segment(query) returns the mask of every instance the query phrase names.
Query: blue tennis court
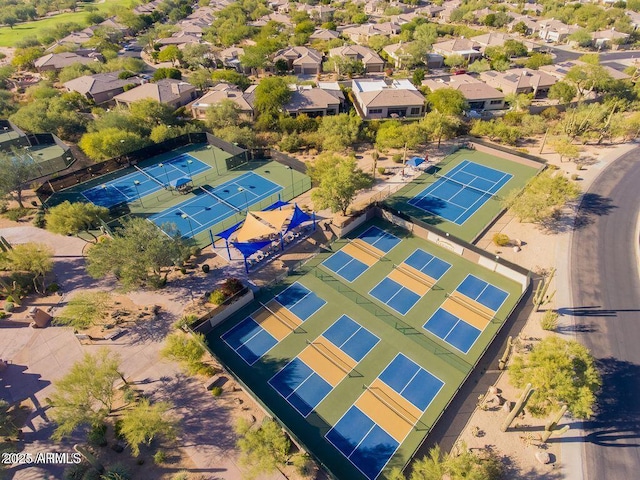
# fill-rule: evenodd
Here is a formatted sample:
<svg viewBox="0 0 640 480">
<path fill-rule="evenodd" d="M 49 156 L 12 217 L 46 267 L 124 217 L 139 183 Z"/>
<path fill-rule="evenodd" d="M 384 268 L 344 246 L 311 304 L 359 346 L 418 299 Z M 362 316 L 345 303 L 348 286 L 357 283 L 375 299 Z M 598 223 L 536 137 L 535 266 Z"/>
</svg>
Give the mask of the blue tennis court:
<svg viewBox="0 0 640 480">
<path fill-rule="evenodd" d="M 379 338 L 346 315 L 342 315 L 339 319 L 324 332 L 323 336 L 355 361 L 359 362 L 379 343 Z"/>
<path fill-rule="evenodd" d="M 333 445 L 359 470 L 368 478 L 372 480 L 378 477 L 401 443 L 384 429 L 373 419 L 354 404 L 324 437 Z M 404 355 L 399 353 L 390 363 L 377 378 L 424 413 L 444 385 L 442 381 Z"/>
<path fill-rule="evenodd" d="M 311 316 L 319 310 L 326 304 L 325 300 L 319 297 L 313 292 L 299 283 L 295 282 L 274 298 L 281 304 L 303 321 L 307 320 Z"/>
<path fill-rule="evenodd" d="M 418 301 L 421 297 L 413 291 L 390 278 L 386 277 L 371 290 L 369 294 L 376 299 L 392 308 L 404 316 Z"/>
<path fill-rule="evenodd" d="M 349 282 L 353 282 L 356 279 L 369 268 L 368 265 L 353 257 L 347 253 L 340 250 L 325 260 L 322 264 L 324 266 Z"/>
<path fill-rule="evenodd" d="M 473 275 L 469 274 L 457 288 L 457 291 L 487 307 L 495 312 L 500 308 L 509 295 L 507 292 L 489 283 L 478 278 Z"/>
<path fill-rule="evenodd" d="M 424 325 L 423 328 L 440 338 L 462 352 L 466 354 L 473 345 L 482 332 L 477 328 L 473 326 L 444 309 L 440 307 L 427 321 Z"/>
<path fill-rule="evenodd" d="M 192 237 L 210 228 L 214 225 L 242 211 L 280 191 L 282 187 L 253 172 L 249 172 L 215 187 L 205 187 L 194 189 L 195 196 L 157 214 L 151 216 L 148 218 L 159 226 L 169 223 L 175 225 L 184 237 Z"/>
<path fill-rule="evenodd" d="M 83 191 L 82 195 L 88 200 L 96 205 L 109 208 L 122 203 L 128 203 L 165 188 L 171 181 L 184 177 L 189 177 L 212 168 L 189 154 L 182 154 L 166 162 L 146 167 L 110 181 Z"/>
<path fill-rule="evenodd" d="M 451 267 L 451 264 L 423 250 L 418 248 L 404 261 L 404 263 L 424 273 L 435 280 L 439 280 Z"/>
<path fill-rule="evenodd" d="M 357 237 L 385 253 L 387 253 L 402 241 L 401 239 L 390 233 L 380 228 L 373 226 Z"/>
<path fill-rule="evenodd" d="M 225 343 L 237 353 L 247 364 L 252 365 L 268 351 L 279 342 L 256 322 L 250 317 L 248 317 L 221 336 Z"/>
<path fill-rule="evenodd" d="M 503 187 L 512 177 L 512 175 L 468 160 L 465 160 L 455 167 L 408 201 L 409 204 L 428 212 L 439 216 L 458 225 L 462 225 L 469 218 Z"/>
</svg>

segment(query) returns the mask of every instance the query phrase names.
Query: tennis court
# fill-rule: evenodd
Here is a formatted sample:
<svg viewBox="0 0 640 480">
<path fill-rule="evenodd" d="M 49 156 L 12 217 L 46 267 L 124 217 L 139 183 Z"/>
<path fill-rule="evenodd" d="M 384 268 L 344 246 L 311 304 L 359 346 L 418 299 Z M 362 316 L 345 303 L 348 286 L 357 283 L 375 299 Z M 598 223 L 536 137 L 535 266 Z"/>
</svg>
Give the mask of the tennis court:
<svg viewBox="0 0 640 480">
<path fill-rule="evenodd" d="M 445 383 L 400 352 L 389 364 L 326 435 L 327 440 L 361 472 L 370 480 L 377 478 L 405 438 L 417 426 L 421 417 Z"/>
<path fill-rule="evenodd" d="M 408 202 L 421 209 L 439 216 L 458 225 L 462 225 L 469 218 L 492 197 L 496 195 L 512 177 L 510 174 L 466 160 L 458 165 L 444 176 L 436 175 L 438 179 L 435 183 L 426 188 Z"/>
<path fill-rule="evenodd" d="M 358 227 L 348 236 L 333 243 L 332 250 L 320 253 L 294 274 L 258 293 L 254 301 L 207 334 L 207 344 L 218 358 L 303 445 L 337 477 L 358 480 L 382 478 L 394 467 L 403 467 L 424 440 L 514 306 L 522 290 L 521 284 L 468 260 L 448 249 L 376 217 Z M 485 321 L 485 326 L 466 353 L 423 326 L 443 305 L 465 322 Z M 420 298 L 404 315 L 369 294 L 387 277 Z M 367 268 L 355 277 L 328 259 L 345 258 L 335 254 L 345 251 Z M 500 300 L 490 285 L 507 294 L 496 312 L 490 311 Z"/>
<path fill-rule="evenodd" d="M 162 163 L 142 168 L 123 176 L 85 190 L 81 192 L 85 198 L 96 205 L 108 208 L 124 203 L 129 203 L 168 187 L 171 181 L 184 177 L 190 177 L 210 169 L 210 166 L 200 161 L 191 155 L 183 153 Z"/>
<path fill-rule="evenodd" d="M 242 175 L 215 187 L 205 185 L 192 190 L 195 196 L 157 214 L 152 215 L 148 218 L 160 227 L 166 224 L 174 224 L 184 237 L 193 237 L 232 216 L 246 210 L 263 200 L 281 191 L 283 187 L 253 172 L 248 172 Z"/>
<path fill-rule="evenodd" d="M 389 233 L 375 227 L 369 229 L 333 255 L 323 262 L 323 266 L 350 282 L 355 280 L 400 242 L 400 239 Z"/>
<path fill-rule="evenodd" d="M 397 266 L 379 283 L 369 292 L 370 295 L 404 316 L 435 284 L 452 265 L 420 249 L 416 249 L 404 262 Z"/>
<path fill-rule="evenodd" d="M 323 399 L 342 381 L 347 377 L 356 366 L 375 346 L 379 342 L 379 338 L 344 314 L 320 336 L 313 341 L 308 342 L 308 346 L 280 371 L 269 380 L 269 384 L 294 408 L 304 417 L 308 416 Z"/>
<path fill-rule="evenodd" d="M 269 302 L 264 304 L 241 322 L 222 335 L 222 340 L 251 366 L 280 341 L 296 330 L 303 322 L 320 310 L 326 302 L 301 284 L 296 282 Z"/>
<path fill-rule="evenodd" d="M 424 329 L 466 354 L 474 344 L 483 331 L 509 296 L 507 292 L 470 274 L 462 282 L 453 293 L 449 295 L 441 306 L 427 321 L 424 325 Z"/>
</svg>

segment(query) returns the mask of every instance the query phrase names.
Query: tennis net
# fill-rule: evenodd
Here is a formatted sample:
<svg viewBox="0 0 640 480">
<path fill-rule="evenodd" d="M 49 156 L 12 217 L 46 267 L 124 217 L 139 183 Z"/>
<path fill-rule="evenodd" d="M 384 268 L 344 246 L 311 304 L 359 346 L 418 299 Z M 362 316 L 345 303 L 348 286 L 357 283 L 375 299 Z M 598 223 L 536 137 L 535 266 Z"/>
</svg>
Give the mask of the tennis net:
<svg viewBox="0 0 640 480">
<path fill-rule="evenodd" d="M 454 179 L 448 176 L 439 174 L 434 172 L 434 176 L 439 179 L 443 179 L 450 182 L 458 185 L 464 188 L 467 188 L 478 192 L 478 193 L 499 199 L 498 193 L 493 193 L 488 191 L 477 188 Z"/>
<path fill-rule="evenodd" d="M 399 271 L 422 284 L 430 288 L 434 287 L 434 283 L 429 281 L 428 279 L 422 276 L 415 273 L 408 268 L 401 265 L 393 265 Z"/>
<path fill-rule="evenodd" d="M 241 212 L 241 210 L 230 203 L 224 200 L 218 196 L 206 189 L 205 187 L 201 186 L 199 188 L 219 202 L 227 206 L 237 212 Z"/>
<path fill-rule="evenodd" d="M 317 344 L 306 339 L 306 343 L 312 347 L 325 358 L 331 363 L 337 366 L 340 370 L 346 374 L 349 374 L 352 368 L 345 362 L 335 355 L 331 355 L 327 352 L 325 352 L 319 347 L 323 346 L 321 343 Z M 342 365 L 339 364 L 342 363 Z"/>
<path fill-rule="evenodd" d="M 378 400 L 391 410 L 412 427 L 415 426 L 419 419 L 417 418 L 400 405 L 399 405 L 391 399 L 388 400 L 384 398 L 382 394 L 378 394 L 373 387 L 364 385 L 367 391 L 368 391 Z"/>
<path fill-rule="evenodd" d="M 291 320 L 287 319 L 285 321 L 285 318 L 275 313 L 275 311 L 270 308 L 265 304 L 261 302 L 260 301 L 260 305 L 275 318 L 292 331 L 295 331 L 298 327 L 298 325 L 292 324 L 293 322 Z"/>
<path fill-rule="evenodd" d="M 141 173 L 150 179 L 158 184 L 163 188 L 168 189 L 168 185 L 153 176 L 144 170 L 140 168 L 136 165 L 133 165 L 135 169 L 136 169 Z"/>
<path fill-rule="evenodd" d="M 365 245 L 369 245 L 363 241 L 358 238 L 351 240 L 350 243 L 355 246 L 355 247 L 379 260 L 383 258 L 383 255 L 382 255 Z"/>
<path fill-rule="evenodd" d="M 451 299 L 451 300 L 460 305 L 490 321 L 493 319 L 493 315 L 491 315 L 468 302 L 462 299 L 460 295 L 456 295 L 456 292 L 451 294 L 447 294 L 447 298 Z"/>
</svg>

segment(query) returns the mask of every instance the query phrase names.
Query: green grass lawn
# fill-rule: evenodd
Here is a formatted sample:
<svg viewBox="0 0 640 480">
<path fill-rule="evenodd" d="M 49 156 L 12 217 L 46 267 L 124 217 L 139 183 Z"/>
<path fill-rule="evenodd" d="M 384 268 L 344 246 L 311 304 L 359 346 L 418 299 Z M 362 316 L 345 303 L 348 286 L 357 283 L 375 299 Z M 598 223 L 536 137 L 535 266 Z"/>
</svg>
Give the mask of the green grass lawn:
<svg viewBox="0 0 640 480">
<path fill-rule="evenodd" d="M 78 24 L 84 27 L 89 26 L 86 21 L 86 13 L 82 6 L 75 12 L 65 13 L 42 19 L 16 25 L 12 30 L 10 27 L 0 27 L 0 46 L 5 47 L 12 47 L 25 37 L 38 37 L 45 31 L 49 29 L 53 29 L 57 24 L 73 22 Z M 107 13 L 112 6 L 128 5 L 132 4 L 132 0 L 106 0 L 102 3 L 97 3 L 93 4 L 100 12 Z"/>
</svg>

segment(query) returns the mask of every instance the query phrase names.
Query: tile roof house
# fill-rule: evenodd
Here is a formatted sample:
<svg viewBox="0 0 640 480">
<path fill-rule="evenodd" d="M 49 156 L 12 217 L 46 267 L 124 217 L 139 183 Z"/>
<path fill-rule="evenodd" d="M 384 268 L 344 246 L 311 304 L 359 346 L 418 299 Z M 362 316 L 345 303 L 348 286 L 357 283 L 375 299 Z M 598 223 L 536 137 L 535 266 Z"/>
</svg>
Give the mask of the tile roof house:
<svg viewBox="0 0 640 480">
<path fill-rule="evenodd" d="M 495 88 L 469 75 L 463 74 L 435 78 L 431 78 L 423 80 L 422 85 L 427 87 L 432 91 L 444 88 L 452 88 L 461 92 L 467 101 L 471 110 L 496 110 L 504 108 L 504 103 L 505 95 Z"/>
<path fill-rule="evenodd" d="M 322 28 L 318 28 L 309 36 L 310 41 L 317 40 L 327 41 L 339 38 L 339 32 Z"/>
<path fill-rule="evenodd" d="M 64 83 L 64 87 L 70 92 L 77 92 L 83 95 L 88 99 L 94 101 L 95 104 L 101 104 L 112 100 L 114 96 L 124 92 L 125 85 L 139 85 L 143 81 L 138 77 L 132 77 L 121 80 L 118 76 L 122 71 L 115 72 L 102 73 L 91 75 L 87 75 L 76 78 Z"/>
<path fill-rule="evenodd" d="M 324 22 L 330 21 L 333 17 L 336 8 L 328 5 L 318 4 L 320 5 L 310 5 L 302 3 L 298 3 L 297 6 L 297 10 L 306 12 L 312 19 L 317 21 Z"/>
<path fill-rule="evenodd" d="M 537 34 L 540 30 L 541 26 L 538 19 L 532 17 L 528 15 L 524 15 L 513 13 L 510 15 L 513 19 L 507 24 L 507 28 L 509 32 L 513 31 L 515 26 L 522 22 L 526 28 L 526 35 L 532 35 Z"/>
<path fill-rule="evenodd" d="M 394 68 L 403 68 L 406 60 L 410 55 L 405 53 L 404 49 L 412 43 L 401 43 L 389 45 L 384 47 L 383 50 L 394 63 Z M 442 55 L 434 53 L 427 53 L 424 59 L 427 68 L 441 68 L 443 64 L 444 58 Z"/>
<path fill-rule="evenodd" d="M 173 79 L 162 79 L 155 83 L 147 83 L 115 96 L 114 99 L 116 103 L 128 105 L 134 102 L 144 99 L 151 99 L 176 108 L 187 104 L 196 99 L 196 87 L 186 82 Z"/>
<path fill-rule="evenodd" d="M 626 43 L 631 35 L 622 32 L 616 31 L 614 27 L 610 29 L 604 30 L 591 33 L 591 37 L 595 46 L 599 48 L 608 48 L 614 44 L 619 44 Z"/>
<path fill-rule="evenodd" d="M 535 98 L 544 98 L 548 95 L 549 89 L 559 80 L 550 74 L 541 70 L 533 70 L 526 68 L 518 68 L 516 69 L 510 69 L 503 72 L 491 71 L 481 72 L 480 79 L 491 86 L 499 89 L 506 94 L 533 94 Z"/>
<path fill-rule="evenodd" d="M 45 55 L 37 59 L 34 63 L 35 68 L 40 72 L 47 71 L 56 71 L 68 66 L 78 63 L 84 64 L 86 65 L 101 61 L 103 59 L 102 55 L 93 51 L 86 55 L 81 55 L 73 52 L 53 53 Z"/>
<path fill-rule="evenodd" d="M 295 74 L 317 74 L 321 73 L 322 55 L 323 54 L 314 49 L 302 46 L 295 46 L 282 49 L 276 52 L 272 59 L 274 63 L 281 59 L 286 61 L 290 70 L 293 70 Z"/>
<path fill-rule="evenodd" d="M 366 24 L 344 28 L 341 32 L 341 34 L 356 43 L 365 43 L 372 37 L 377 35 L 390 36 L 399 34 L 401 30 L 398 24 L 390 22 L 384 22 L 386 23 L 374 24 Z"/>
<path fill-rule="evenodd" d="M 629 10 L 628 10 L 624 13 L 629 17 L 631 26 L 633 27 L 634 31 L 638 29 L 640 26 L 640 13 Z"/>
<path fill-rule="evenodd" d="M 384 68 L 384 61 L 376 52 L 369 48 L 359 45 L 345 45 L 347 46 L 337 47 L 329 50 L 329 57 L 343 57 L 348 59 L 361 61 L 365 68 L 365 73 L 376 73 L 383 72 Z"/>
<path fill-rule="evenodd" d="M 540 28 L 538 35 L 541 39 L 556 42 L 563 42 L 567 37 L 580 29 L 578 26 L 569 26 L 558 20 L 552 19 L 540 20 Z"/>
<path fill-rule="evenodd" d="M 481 45 L 472 40 L 462 37 L 436 43 L 431 46 L 434 52 L 444 56 L 460 55 L 470 63 L 481 58 L 482 56 L 481 50 Z"/>
<path fill-rule="evenodd" d="M 292 116 L 296 116 L 301 114 L 305 114 L 310 117 L 316 117 L 330 115 L 335 115 L 339 113 L 341 103 L 339 98 L 320 88 L 315 88 L 308 86 L 297 86 L 293 92 L 290 100 L 282 107 Z"/>
<path fill-rule="evenodd" d="M 173 45 L 180 46 L 192 43 L 200 43 L 201 41 L 200 37 L 195 35 L 190 34 L 183 32 L 179 32 L 169 37 L 163 38 L 157 40 L 156 43 L 163 46 Z"/>
<path fill-rule="evenodd" d="M 422 117 L 425 112 L 425 97 L 407 80 L 395 80 L 388 82 L 383 80 L 365 81 L 352 80 L 352 91 L 357 112 L 363 119 L 372 119 L 408 117 Z"/>
<path fill-rule="evenodd" d="M 240 57 L 244 55 L 244 48 L 232 46 L 220 51 L 215 54 L 215 58 L 222 63 L 222 65 L 226 67 L 233 68 L 239 72 L 246 73 L 245 69 L 241 66 Z"/>
<path fill-rule="evenodd" d="M 573 61 L 568 61 L 551 65 L 546 65 L 539 68 L 541 70 L 554 76 L 560 80 L 563 80 L 568 71 L 573 67 L 586 65 L 585 63 L 578 60 L 571 60 Z M 626 80 L 631 78 L 630 76 L 611 67 L 603 64 L 601 64 L 605 71 L 615 80 Z"/>
<path fill-rule="evenodd" d="M 191 111 L 194 118 L 198 119 L 202 119 L 206 118 L 206 113 L 209 108 L 220 103 L 225 100 L 231 100 L 238 106 L 240 113 L 252 117 L 254 113 L 253 107 L 248 102 L 245 95 L 237 86 L 224 83 L 221 83 L 213 87 L 213 88 L 201 97 L 197 99 L 189 105 Z"/>
</svg>

